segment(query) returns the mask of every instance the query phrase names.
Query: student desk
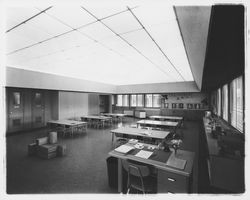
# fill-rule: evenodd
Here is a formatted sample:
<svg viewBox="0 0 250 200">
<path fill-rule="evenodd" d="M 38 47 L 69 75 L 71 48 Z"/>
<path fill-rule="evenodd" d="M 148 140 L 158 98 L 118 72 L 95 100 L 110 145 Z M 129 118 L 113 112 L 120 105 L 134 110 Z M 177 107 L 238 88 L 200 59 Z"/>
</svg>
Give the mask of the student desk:
<svg viewBox="0 0 250 200">
<path fill-rule="evenodd" d="M 89 119 L 92 120 L 96 122 L 101 122 L 102 127 L 106 126 L 105 125 L 105 122 L 109 122 L 107 123 L 110 124 L 112 123 L 112 117 L 101 116 L 93 115 L 84 115 L 86 116 L 82 116 L 81 119 L 83 122 L 85 119 Z"/>
<path fill-rule="evenodd" d="M 155 120 L 153 119 L 164 120 L 162 121 L 167 120 L 176 121 L 180 123 L 181 124 L 183 124 L 183 117 L 177 116 L 164 116 L 158 115 L 160 116 L 155 115 L 153 116 L 149 116 L 149 118 Z"/>
<path fill-rule="evenodd" d="M 86 132 L 87 128 L 87 122 L 81 122 L 73 120 L 51 120 L 47 122 L 47 124 L 51 129 L 52 125 L 61 126 L 63 129 L 65 131 L 67 127 L 70 129 L 70 132 L 72 136 L 73 136 L 73 135 L 75 131 L 75 130 L 79 130 L 80 129 L 82 131 Z"/>
<path fill-rule="evenodd" d="M 124 127 L 119 127 L 121 128 L 116 128 L 118 129 L 111 130 L 112 136 L 112 143 L 113 145 L 114 135 L 117 134 L 128 135 L 135 136 L 139 136 L 149 138 L 160 140 L 164 140 L 170 133 L 170 131 L 166 131 L 150 130 L 136 128 Z"/>
<path fill-rule="evenodd" d="M 164 121 L 148 120 L 141 120 L 136 122 L 137 124 L 137 128 L 140 125 L 149 125 L 153 127 L 160 127 L 169 128 L 169 127 L 174 129 L 175 131 L 176 129 L 179 124 L 178 122 L 168 121 Z"/>
<path fill-rule="evenodd" d="M 102 115 L 114 118 L 120 120 L 122 123 L 122 119 L 126 116 L 128 116 L 126 114 L 118 113 L 102 113 Z"/>
<path fill-rule="evenodd" d="M 108 153 L 110 156 L 118 158 L 118 191 L 119 193 L 123 191 L 123 178 L 122 160 L 128 159 L 146 164 L 152 165 L 156 169 L 157 173 L 157 193 L 168 193 L 166 192 L 174 193 L 191 193 L 193 164 L 195 153 L 187 151 L 182 150 L 178 150 L 176 155 L 178 158 L 186 160 L 186 163 L 184 169 L 178 169 L 166 164 L 168 160 L 173 152 L 167 152 L 160 150 L 156 149 L 150 150 L 155 152 L 147 159 L 141 158 L 134 155 L 141 150 L 135 149 L 126 154 L 121 153 L 114 150 Z M 146 149 L 147 151 L 147 146 L 148 145 L 144 144 Z M 127 145 L 132 145 L 131 143 Z"/>
</svg>

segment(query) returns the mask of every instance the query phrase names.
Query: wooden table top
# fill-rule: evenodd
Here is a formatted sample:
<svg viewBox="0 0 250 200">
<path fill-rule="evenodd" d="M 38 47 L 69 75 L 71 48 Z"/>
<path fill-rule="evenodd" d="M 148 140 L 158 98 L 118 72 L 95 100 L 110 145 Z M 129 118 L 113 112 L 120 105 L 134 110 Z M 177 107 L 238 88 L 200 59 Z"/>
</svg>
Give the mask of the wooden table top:
<svg viewBox="0 0 250 200">
<path fill-rule="evenodd" d="M 168 121 L 163 121 L 147 120 L 140 120 L 135 123 L 140 124 L 144 124 L 153 125 L 166 126 L 170 126 L 174 127 L 178 126 L 179 123 L 178 122 Z"/>
<path fill-rule="evenodd" d="M 113 130 L 111 130 L 111 133 L 117 133 L 129 135 L 141 136 L 146 137 L 158 139 L 165 139 L 170 133 L 170 131 L 166 131 L 150 130 L 135 128 L 125 127 L 121 127 Z"/>
<path fill-rule="evenodd" d="M 83 125 L 87 124 L 87 122 L 84 122 L 72 120 L 68 120 L 64 119 L 65 120 L 51 120 L 46 123 L 55 124 L 70 126 L 74 126 Z"/>
<path fill-rule="evenodd" d="M 125 117 L 126 115 L 127 114 L 117 113 L 103 113 L 103 115 L 107 116 L 120 117 Z"/>
<path fill-rule="evenodd" d="M 135 149 L 126 154 L 117 152 L 118 151 L 113 150 L 109 152 L 109 155 L 115 157 L 122 159 L 128 159 L 140 162 L 151 165 L 159 169 L 165 170 L 171 172 L 189 177 L 192 173 L 193 165 L 195 154 L 194 152 L 186 151 L 182 150 L 178 150 L 176 155 L 175 156 L 180 159 L 186 160 L 186 164 L 184 168 L 185 169 L 180 169 L 173 167 L 170 166 L 166 164 L 168 160 L 173 152 L 172 151 L 168 152 L 156 149 L 152 150 L 148 150 L 147 148 L 147 144 L 144 144 L 145 146 L 143 150 L 149 151 L 153 151 L 154 153 L 147 159 L 135 156 L 135 153 L 141 151 L 137 149 Z M 127 145 L 133 145 L 128 143 L 127 143 Z"/>
<path fill-rule="evenodd" d="M 81 116 L 81 118 L 95 119 L 100 120 L 109 120 L 113 118 L 111 117 L 102 116 L 92 115 L 84 115 L 86 116 Z"/>
<path fill-rule="evenodd" d="M 183 120 L 183 117 L 177 116 L 164 116 L 158 115 L 160 116 L 154 115 L 156 116 L 151 116 L 148 118 L 157 119 L 166 119 L 179 120 Z"/>
</svg>

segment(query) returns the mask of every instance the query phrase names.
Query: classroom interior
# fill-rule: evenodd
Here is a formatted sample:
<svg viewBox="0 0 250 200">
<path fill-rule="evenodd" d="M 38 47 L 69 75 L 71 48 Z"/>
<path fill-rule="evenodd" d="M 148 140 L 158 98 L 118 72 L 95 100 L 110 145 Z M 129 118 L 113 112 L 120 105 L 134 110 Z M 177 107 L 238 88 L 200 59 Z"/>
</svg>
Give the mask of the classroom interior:
<svg viewBox="0 0 250 200">
<path fill-rule="evenodd" d="M 6 194 L 161 194 L 173 193 L 196 194 L 245 194 L 245 19 L 245 5 L 226 5 L 186 6 L 172 5 L 162 2 L 158 4 L 89 4 L 78 6 L 10 6 L 5 9 L 6 32 L 5 105 L 6 190 Z"/>
</svg>

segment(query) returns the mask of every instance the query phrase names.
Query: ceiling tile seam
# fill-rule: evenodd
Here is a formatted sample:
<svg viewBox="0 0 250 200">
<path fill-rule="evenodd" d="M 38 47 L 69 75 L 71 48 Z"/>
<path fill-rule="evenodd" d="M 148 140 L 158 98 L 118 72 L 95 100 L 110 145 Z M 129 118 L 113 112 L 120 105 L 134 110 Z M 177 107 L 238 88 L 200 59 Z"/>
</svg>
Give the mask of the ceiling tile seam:
<svg viewBox="0 0 250 200">
<path fill-rule="evenodd" d="M 132 11 L 129 7 L 127 7 L 130 12 L 132 15 L 141 26 L 142 28 L 151 39 L 153 42 L 158 48 L 163 55 L 175 70 L 184 81 L 185 81 L 185 79 L 181 74 L 179 71 L 174 65 L 165 53 L 158 44 L 155 40 L 147 30 L 145 27 L 138 18 Z"/>
<path fill-rule="evenodd" d="M 43 10 L 31 17 L 18 24 L 11 28 L 6 31 L 5 33 L 7 33 L 20 26 L 24 24 L 34 18 L 38 16 L 43 13 L 52 8 L 52 6 L 49 7 Z"/>
<path fill-rule="evenodd" d="M 170 76 L 167 72 L 157 65 L 141 52 L 135 47 L 131 44 L 119 34 L 117 33 L 113 30 L 107 25 L 102 21 L 98 19 L 98 18 L 85 8 L 82 5 L 81 8 L 97 19 L 97 20 L 105 26 L 112 32 L 128 45 L 133 49 L 147 60 L 152 64 L 155 66 L 169 78 L 174 78 Z"/>
</svg>

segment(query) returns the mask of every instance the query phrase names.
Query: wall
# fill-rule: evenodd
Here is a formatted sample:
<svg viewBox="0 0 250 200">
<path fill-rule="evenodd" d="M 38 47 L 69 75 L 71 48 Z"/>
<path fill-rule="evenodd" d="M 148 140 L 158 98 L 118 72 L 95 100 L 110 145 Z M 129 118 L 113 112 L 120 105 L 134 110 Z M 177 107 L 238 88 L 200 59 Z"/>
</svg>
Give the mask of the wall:
<svg viewBox="0 0 250 200">
<path fill-rule="evenodd" d="M 90 81 L 72 78 L 45 73 L 15 68 L 10 67 L 6 67 L 6 86 L 9 87 L 33 88 L 45 89 L 56 90 L 61 90 L 86 92 L 109 93 L 114 93 L 116 87 L 113 85 L 106 84 Z"/>
<path fill-rule="evenodd" d="M 126 85 L 117 86 L 116 89 L 116 93 L 118 94 L 122 94 L 145 93 L 165 93 L 184 92 L 199 92 L 199 91 L 195 82 L 193 81 L 189 81 L 191 82 L 182 82 L 166 83 L 162 83 L 146 84 Z"/>
<path fill-rule="evenodd" d="M 94 114 L 92 115 L 98 114 L 100 113 L 99 102 L 99 95 L 97 94 L 89 94 L 88 97 L 88 114 L 90 115 Z"/>
<path fill-rule="evenodd" d="M 58 107 L 59 115 L 59 119 L 64 119 L 76 117 L 79 117 L 83 115 L 87 115 L 88 113 L 88 102 L 89 102 L 87 93 L 68 92 L 63 91 L 59 91 L 59 109 Z"/>
</svg>

